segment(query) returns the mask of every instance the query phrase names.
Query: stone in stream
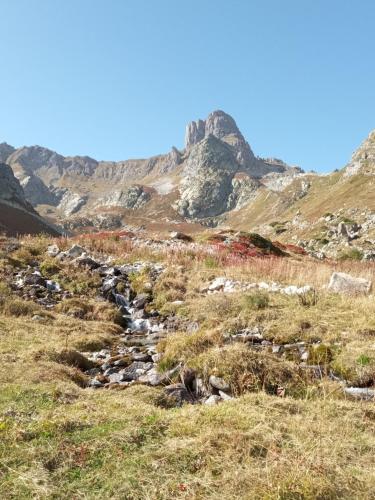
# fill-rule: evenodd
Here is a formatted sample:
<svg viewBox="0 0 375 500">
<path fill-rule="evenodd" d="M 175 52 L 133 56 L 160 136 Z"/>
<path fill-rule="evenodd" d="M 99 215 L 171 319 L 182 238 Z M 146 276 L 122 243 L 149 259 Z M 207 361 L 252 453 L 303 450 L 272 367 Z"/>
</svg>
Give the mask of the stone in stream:
<svg viewBox="0 0 375 500">
<path fill-rule="evenodd" d="M 218 277 L 209 285 L 208 290 L 211 291 L 216 291 L 223 290 L 225 285 L 227 281 L 227 278 L 223 277 Z"/>
<path fill-rule="evenodd" d="M 115 372 L 105 376 L 109 379 L 110 383 L 115 383 L 113 382 L 119 383 L 123 381 L 125 381 L 134 380 L 128 378 L 123 374 L 119 372 Z"/>
<path fill-rule="evenodd" d="M 142 375 L 138 378 L 138 382 L 145 383 L 152 386 L 165 385 L 169 384 L 174 376 L 178 373 L 180 367 L 179 365 L 172 369 L 160 374 L 155 366 L 150 370 L 146 374 Z"/>
<path fill-rule="evenodd" d="M 113 276 L 105 279 L 102 284 L 102 292 L 105 293 L 109 292 L 110 291 L 116 287 L 119 281 L 117 277 L 115 276 Z"/>
<path fill-rule="evenodd" d="M 60 292 L 61 290 L 61 286 L 56 282 L 52 280 L 46 280 L 46 286 L 47 290 L 54 292 Z"/>
<path fill-rule="evenodd" d="M 145 373 L 153 368 L 153 363 L 148 362 L 140 362 L 136 361 L 131 364 L 131 365 L 124 369 L 119 372 L 122 376 L 122 381 L 128 381 L 137 380 L 140 376 L 145 374 Z"/>
<path fill-rule="evenodd" d="M 222 400 L 226 401 L 227 400 L 231 400 L 234 398 L 225 392 L 220 390 L 219 391 L 219 396 L 220 396 Z"/>
<path fill-rule="evenodd" d="M 128 308 L 129 306 L 129 302 L 123 295 L 116 293 L 114 293 L 115 302 L 118 307 Z"/>
<path fill-rule="evenodd" d="M 100 381 L 95 379 L 91 379 L 88 384 L 89 387 L 94 388 L 102 388 L 103 386 L 103 385 Z"/>
<path fill-rule="evenodd" d="M 152 359 L 151 356 L 147 353 L 140 352 L 138 353 L 132 353 L 132 359 L 135 361 L 149 362 L 153 360 Z"/>
<path fill-rule="evenodd" d="M 136 297 L 133 301 L 133 306 L 137 309 L 143 309 L 146 304 L 150 299 L 148 294 L 140 294 L 136 296 Z"/>
</svg>

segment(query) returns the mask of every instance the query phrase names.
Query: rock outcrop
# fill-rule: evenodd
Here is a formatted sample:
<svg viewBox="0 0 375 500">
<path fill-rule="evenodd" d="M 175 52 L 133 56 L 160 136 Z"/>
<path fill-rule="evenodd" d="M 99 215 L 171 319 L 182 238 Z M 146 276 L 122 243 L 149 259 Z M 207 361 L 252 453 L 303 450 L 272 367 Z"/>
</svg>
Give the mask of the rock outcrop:
<svg viewBox="0 0 375 500">
<path fill-rule="evenodd" d="M 366 294 L 370 292 L 372 285 L 371 281 L 367 280 L 363 278 L 357 278 L 342 272 L 334 272 L 331 277 L 328 289 L 333 292 L 346 294 L 351 295 L 362 294 Z"/>
<path fill-rule="evenodd" d="M 1 162 L 0 167 L 0 201 L 7 203 L 31 212 L 34 212 L 34 210 L 30 204 L 26 201 L 23 190 L 19 182 L 14 175 L 12 169 L 7 165 Z"/>
<path fill-rule="evenodd" d="M 33 206 L 44 204 L 55 206 L 58 202 L 58 196 L 49 189 L 39 177 L 30 172 L 30 175 L 25 176 L 20 179 L 20 183 L 24 191 L 25 197 Z"/>
<path fill-rule="evenodd" d="M 81 207 L 85 204 L 87 200 L 87 196 L 81 196 L 80 194 L 67 190 L 66 190 L 62 197 L 60 202 L 57 208 L 66 216 L 68 216 L 78 212 Z"/>
<path fill-rule="evenodd" d="M 222 111 L 218 110 L 211 113 L 205 121 L 201 120 L 191 122 L 187 125 L 185 137 L 185 147 L 188 149 L 199 143 L 203 139 L 211 135 L 229 144 L 234 154 L 236 160 L 241 167 L 249 168 L 256 163 L 255 157 L 250 147 L 239 130 L 233 118 Z"/>
<path fill-rule="evenodd" d="M 344 176 L 347 177 L 355 175 L 360 173 L 364 175 L 375 175 L 375 130 L 373 130 L 366 139 L 361 145 L 354 153 L 352 157 L 350 162 L 345 169 Z"/>
<path fill-rule="evenodd" d="M 123 190 L 118 190 L 106 195 L 105 197 L 99 199 L 97 203 L 97 207 L 104 206 L 109 207 L 111 206 L 124 208 L 129 209 L 138 209 L 142 207 L 151 198 L 150 193 L 145 190 L 143 186 L 136 185 Z"/>
<path fill-rule="evenodd" d="M 184 178 L 180 192 L 180 199 L 177 204 L 177 210 L 183 216 L 192 218 L 216 216 L 226 210 L 229 197 L 233 191 L 232 180 L 239 167 L 228 145 L 218 139 L 214 135 L 210 135 L 193 148 L 184 168 Z"/>
<path fill-rule="evenodd" d="M 5 142 L 1 143 L 0 144 L 0 162 L 2 163 L 6 163 L 8 158 L 15 150 L 16 149 Z"/>
<path fill-rule="evenodd" d="M 32 234 L 45 233 L 53 235 L 58 235 L 57 231 L 50 225 L 42 219 L 26 199 L 22 188 L 18 180 L 14 175 L 12 169 L 4 163 L 0 163 L 0 231 L 10 235 L 23 234 Z"/>
</svg>

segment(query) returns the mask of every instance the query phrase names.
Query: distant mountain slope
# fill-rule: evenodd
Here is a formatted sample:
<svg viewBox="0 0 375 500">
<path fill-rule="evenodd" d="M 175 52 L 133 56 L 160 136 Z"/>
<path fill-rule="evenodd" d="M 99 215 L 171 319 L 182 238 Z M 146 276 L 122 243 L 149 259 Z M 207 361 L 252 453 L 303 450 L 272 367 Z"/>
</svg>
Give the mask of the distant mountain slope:
<svg viewBox="0 0 375 500">
<path fill-rule="evenodd" d="M 218 226 L 257 231 L 272 238 L 311 242 L 311 248 L 330 252 L 330 245 L 354 246 L 358 242 L 370 246 L 375 236 L 375 132 L 371 133 L 354 154 L 346 167 L 329 175 L 321 175 L 303 172 L 299 167 L 291 167 L 279 159 L 257 157 L 241 133 L 232 117 L 222 111 L 214 111 L 206 119 L 191 122 L 186 126 L 184 150 L 173 147 L 169 153 L 146 159 L 135 159 L 117 162 L 98 161 L 86 156 L 65 157 L 51 150 L 37 146 L 15 149 L 6 143 L 0 144 L 0 159 L 7 162 L 20 182 L 27 200 L 41 213 L 70 230 L 115 229 L 125 224 L 172 229 L 181 224 L 194 231 L 201 226 L 213 227 Z M 337 238 L 339 222 L 351 221 L 361 226 L 361 232 L 349 240 Z M 332 234 L 336 240 L 332 243 Z"/>
<path fill-rule="evenodd" d="M 57 231 L 38 214 L 26 199 L 22 188 L 18 180 L 14 175 L 12 169 L 4 163 L 0 163 L 0 231 L 10 235 L 25 234 L 35 234 L 44 233 L 52 235 L 58 235 Z"/>
<path fill-rule="evenodd" d="M 132 209 L 132 213 L 152 216 L 155 204 L 151 200 L 163 198 L 175 200 L 165 213 L 169 216 L 172 207 L 172 217 L 179 221 L 180 217 L 197 220 L 209 217 L 216 217 L 232 209 L 237 209 L 252 199 L 261 179 L 265 176 L 273 174 L 290 178 L 301 173 L 300 169 L 290 167 L 280 160 L 257 158 L 241 133 L 232 117 L 222 111 L 214 111 L 204 120 L 189 123 L 186 128 L 184 149 L 180 151 L 175 147 L 168 153 L 147 159 L 129 160 L 117 162 L 97 161 L 87 156 L 65 157 L 51 150 L 38 146 L 24 147 L 15 149 L 5 143 L 0 145 L 0 157 L 9 164 L 20 181 L 28 201 L 45 213 L 51 214 L 57 220 L 62 220 L 75 214 L 79 216 L 94 214 L 103 209 L 122 211 Z"/>
</svg>

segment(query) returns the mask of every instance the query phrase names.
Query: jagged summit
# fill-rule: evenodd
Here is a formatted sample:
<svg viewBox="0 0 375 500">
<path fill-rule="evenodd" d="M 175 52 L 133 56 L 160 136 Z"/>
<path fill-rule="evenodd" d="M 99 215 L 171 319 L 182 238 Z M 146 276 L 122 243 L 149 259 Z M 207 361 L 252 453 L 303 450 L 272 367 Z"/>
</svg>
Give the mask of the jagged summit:
<svg viewBox="0 0 375 500">
<path fill-rule="evenodd" d="M 232 134 L 240 136 L 243 140 L 243 137 L 236 124 L 234 119 L 228 114 L 221 110 L 216 110 L 209 114 L 206 120 L 199 120 L 190 122 L 186 127 L 185 140 L 185 147 L 190 147 L 197 143 L 210 134 L 211 134 L 220 139 L 228 135 Z"/>
<path fill-rule="evenodd" d="M 234 119 L 228 114 L 221 110 L 216 110 L 209 114 L 206 120 L 192 121 L 187 125 L 185 135 L 185 148 L 188 150 L 206 137 L 211 135 L 230 144 L 234 151 L 236 159 L 241 166 L 248 168 L 252 167 L 256 162 L 255 157 L 249 145 L 238 128 Z"/>
</svg>

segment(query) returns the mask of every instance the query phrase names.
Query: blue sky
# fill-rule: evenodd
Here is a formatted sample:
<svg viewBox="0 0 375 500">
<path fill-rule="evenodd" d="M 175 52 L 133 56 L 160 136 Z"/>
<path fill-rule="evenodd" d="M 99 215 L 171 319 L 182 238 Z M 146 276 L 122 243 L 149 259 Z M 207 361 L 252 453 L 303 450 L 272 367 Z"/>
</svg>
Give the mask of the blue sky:
<svg viewBox="0 0 375 500">
<path fill-rule="evenodd" d="M 222 109 L 232 115 L 256 154 L 263 156 L 275 156 L 308 169 L 327 171 L 345 165 L 353 151 L 375 126 L 375 30 L 375 2 L 370 0 L 215 0 L 118 0 L 0 0 L 1 23 L 0 36 L 0 139 L 16 146 L 40 144 L 66 155 L 86 154 L 98 159 L 116 160 L 149 156 L 168 151 L 172 145 L 183 148 L 184 128 L 189 120 L 205 117 L 213 109 Z"/>
</svg>

